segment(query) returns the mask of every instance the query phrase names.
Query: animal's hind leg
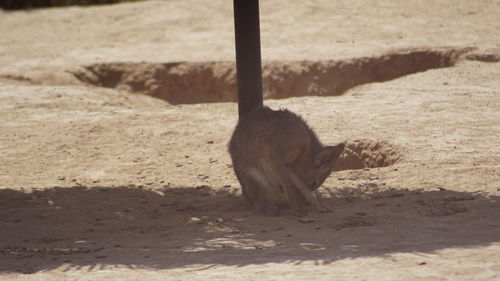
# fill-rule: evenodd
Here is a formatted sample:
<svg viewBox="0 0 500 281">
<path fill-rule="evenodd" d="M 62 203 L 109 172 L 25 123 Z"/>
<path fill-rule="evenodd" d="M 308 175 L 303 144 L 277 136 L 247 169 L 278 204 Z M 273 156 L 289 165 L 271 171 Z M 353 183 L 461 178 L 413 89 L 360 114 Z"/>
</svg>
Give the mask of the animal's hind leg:
<svg viewBox="0 0 500 281">
<path fill-rule="evenodd" d="M 239 179 L 243 189 L 246 193 L 247 201 L 251 201 L 251 203 L 255 208 L 255 209 L 264 213 L 270 216 L 279 216 L 280 212 L 279 208 L 271 201 L 267 200 L 266 191 L 267 188 L 270 188 L 269 184 L 263 174 L 256 170 L 251 170 L 250 175 L 242 174 Z"/>
<path fill-rule="evenodd" d="M 253 198 L 248 194 L 248 185 L 243 183 L 245 181 L 242 179 L 242 175 L 241 170 L 240 170 L 238 165 L 233 161 L 233 168 L 236 176 L 242 188 L 242 193 L 243 199 L 251 205 L 253 206 L 255 205 L 254 203 L 255 199 L 251 199 Z"/>
</svg>

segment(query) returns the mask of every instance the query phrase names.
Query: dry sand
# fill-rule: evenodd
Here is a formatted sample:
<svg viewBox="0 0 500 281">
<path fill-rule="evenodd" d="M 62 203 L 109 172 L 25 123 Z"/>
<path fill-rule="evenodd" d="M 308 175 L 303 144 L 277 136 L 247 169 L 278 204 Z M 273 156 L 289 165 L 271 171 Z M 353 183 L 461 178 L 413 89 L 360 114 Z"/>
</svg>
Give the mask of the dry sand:
<svg viewBox="0 0 500 281">
<path fill-rule="evenodd" d="M 230 1 L 171 0 L 139 2 L 108 6 L 58 8 L 0 13 L 0 279 L 7 280 L 478 280 L 500 280 L 500 17 L 500 1 L 306 1 L 261 1 L 262 39 L 266 104 L 274 108 L 286 107 L 302 115 L 325 143 L 347 142 L 349 148 L 334 172 L 320 189 L 323 203 L 334 211 L 327 214 L 313 213 L 299 220 L 289 212 L 274 219 L 254 212 L 243 203 L 225 146 L 237 119 L 234 97 L 234 53 L 232 7 Z"/>
</svg>

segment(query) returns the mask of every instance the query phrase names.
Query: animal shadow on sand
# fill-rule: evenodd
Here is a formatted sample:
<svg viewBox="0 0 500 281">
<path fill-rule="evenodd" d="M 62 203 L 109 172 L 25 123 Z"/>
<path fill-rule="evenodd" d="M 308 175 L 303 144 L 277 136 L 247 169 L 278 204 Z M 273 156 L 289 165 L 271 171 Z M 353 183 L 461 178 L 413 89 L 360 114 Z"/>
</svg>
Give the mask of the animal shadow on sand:
<svg viewBox="0 0 500 281">
<path fill-rule="evenodd" d="M 10 189 L 0 189 L 0 273 L 31 273 L 58 268 L 65 270 L 94 270 L 118 266 L 137 268 L 164 269 L 195 265 L 200 269 L 221 266 L 240 266 L 269 263 L 286 263 L 299 264 L 306 262 L 325 264 L 348 258 L 390 255 L 394 253 L 430 253 L 437 250 L 456 247 L 482 247 L 500 241 L 500 213 L 499 198 L 482 194 L 439 190 L 434 191 L 395 189 L 361 191 L 357 189 L 335 189 L 330 193 L 323 191 L 322 203 L 334 210 L 331 214 L 312 213 L 303 219 L 286 212 L 280 217 L 267 217 L 251 210 L 245 205 L 237 192 L 229 188 L 193 187 L 168 187 L 152 190 L 135 187 L 56 187 L 27 193 Z"/>
</svg>

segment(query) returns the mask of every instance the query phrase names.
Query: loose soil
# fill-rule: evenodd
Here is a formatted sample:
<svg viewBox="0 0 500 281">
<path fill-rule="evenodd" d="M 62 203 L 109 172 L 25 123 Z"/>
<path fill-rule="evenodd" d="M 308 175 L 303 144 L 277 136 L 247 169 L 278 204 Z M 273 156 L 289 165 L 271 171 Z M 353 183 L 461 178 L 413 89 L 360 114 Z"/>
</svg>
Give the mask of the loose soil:
<svg viewBox="0 0 500 281">
<path fill-rule="evenodd" d="M 234 175 L 226 146 L 237 119 L 237 106 L 234 100 L 235 83 L 232 5 L 226 1 L 145 1 L 107 6 L 55 8 L 0 13 L 0 209 L 0 279 L 9 280 L 361 280 L 500 280 L 500 37 L 500 2 L 494 1 L 362 1 L 261 1 L 262 54 L 264 61 L 265 104 L 273 108 L 285 107 L 303 116 L 325 144 L 346 143 L 346 148 L 333 173 L 319 190 L 322 203 L 332 209 L 332 213 L 314 213 L 299 219 L 286 210 L 281 217 L 267 217 L 251 210 L 241 199 L 240 187 Z"/>
</svg>

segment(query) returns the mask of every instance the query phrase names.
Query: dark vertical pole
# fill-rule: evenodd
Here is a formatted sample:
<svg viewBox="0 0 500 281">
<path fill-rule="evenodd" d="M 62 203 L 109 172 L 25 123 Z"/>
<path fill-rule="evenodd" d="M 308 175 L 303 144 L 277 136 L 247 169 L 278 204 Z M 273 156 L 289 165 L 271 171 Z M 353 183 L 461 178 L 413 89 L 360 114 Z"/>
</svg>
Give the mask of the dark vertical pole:
<svg viewBox="0 0 500 281">
<path fill-rule="evenodd" d="M 251 110 L 255 108 L 263 105 L 262 90 L 262 75 L 261 64 L 260 41 L 259 10 L 259 0 L 233 0 L 234 10 L 235 32 L 236 54 L 238 94 L 238 108 L 240 117 Z"/>
</svg>

